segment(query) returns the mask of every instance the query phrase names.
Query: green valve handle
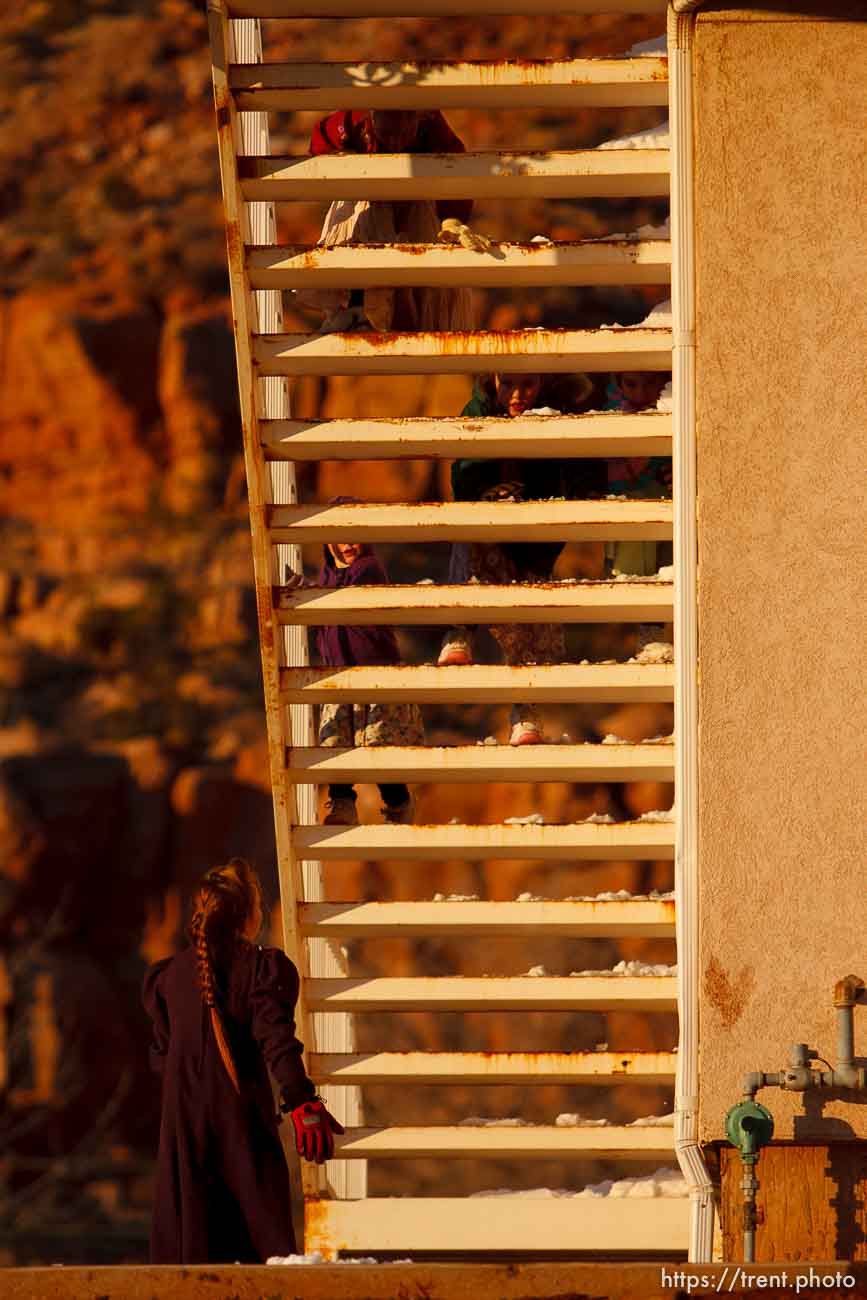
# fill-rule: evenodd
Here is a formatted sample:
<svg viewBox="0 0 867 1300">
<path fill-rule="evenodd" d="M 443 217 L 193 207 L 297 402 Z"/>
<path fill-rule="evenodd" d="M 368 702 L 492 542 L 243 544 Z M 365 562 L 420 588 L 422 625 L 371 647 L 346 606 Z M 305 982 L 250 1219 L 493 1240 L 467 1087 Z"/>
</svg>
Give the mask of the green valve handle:
<svg viewBox="0 0 867 1300">
<path fill-rule="evenodd" d="M 763 1106 L 754 1100 L 745 1100 L 732 1107 L 727 1114 L 725 1122 L 726 1134 L 729 1140 L 740 1152 L 744 1163 L 753 1164 L 757 1159 L 759 1150 L 770 1141 L 773 1135 L 774 1123 L 771 1113 Z"/>
</svg>

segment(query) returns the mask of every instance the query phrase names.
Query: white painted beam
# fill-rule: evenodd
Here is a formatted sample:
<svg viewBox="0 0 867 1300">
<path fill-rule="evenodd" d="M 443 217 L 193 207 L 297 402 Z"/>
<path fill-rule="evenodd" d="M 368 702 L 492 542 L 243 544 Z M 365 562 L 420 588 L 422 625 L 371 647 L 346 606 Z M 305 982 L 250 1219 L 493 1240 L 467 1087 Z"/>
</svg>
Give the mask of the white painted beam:
<svg viewBox="0 0 867 1300">
<path fill-rule="evenodd" d="M 230 67 L 229 81 L 238 109 L 278 111 L 401 109 L 478 109 L 483 110 L 532 108 L 668 106 L 667 59 L 663 57 L 467 62 L 443 62 L 265 63 L 253 69 L 243 65 Z"/>
<path fill-rule="evenodd" d="M 638 370 L 666 371 L 671 369 L 671 330 L 632 327 L 591 330 L 533 330 L 379 334 L 367 332 L 259 335 L 252 340 L 253 359 L 260 375 L 398 374 L 485 373 L 493 369 L 506 369 L 511 373 Z"/>
<path fill-rule="evenodd" d="M 284 668 L 280 670 L 281 697 L 286 704 L 342 702 L 489 703 L 576 703 L 641 702 L 668 703 L 673 701 L 674 665 L 642 664 L 585 665 L 560 664 L 531 666 L 476 665 L 456 667 L 408 666 Z"/>
<path fill-rule="evenodd" d="M 345 1135 L 335 1137 L 335 1159 L 418 1159 L 422 1158 L 527 1159 L 599 1159 L 671 1161 L 674 1150 L 674 1129 L 666 1126 L 585 1126 L 567 1127 L 535 1125 L 526 1127 L 450 1126 L 444 1125 L 384 1128 L 348 1128 Z"/>
<path fill-rule="evenodd" d="M 664 1013 L 677 1011 L 677 979 L 669 976 L 479 977 L 439 977 L 394 977 L 346 979 L 309 979 L 307 988 L 310 1008 L 317 1011 L 394 1012 L 419 1011 L 633 1011 L 637 1013 Z"/>
<path fill-rule="evenodd" d="M 440 585 L 433 584 L 301 589 L 278 587 L 273 591 L 277 623 L 310 626 L 337 624 L 344 626 L 379 624 L 403 625 L 484 624 L 503 622 L 525 623 L 670 622 L 673 610 L 672 583 L 636 580 L 632 582 L 596 582 L 496 585 L 492 584 Z"/>
<path fill-rule="evenodd" d="M 395 200 L 452 199 L 624 198 L 669 197 L 669 150 L 617 148 L 601 150 L 506 153 L 497 151 L 457 154 L 328 154 L 309 156 L 240 157 L 238 163 L 243 197 L 248 200 L 328 202 L 339 199 Z"/>
<path fill-rule="evenodd" d="M 643 781 L 672 782 L 674 769 L 673 745 L 590 744 L 574 745 L 542 745 L 504 746 L 405 747 L 389 746 L 344 749 L 295 747 L 287 750 L 286 776 L 290 782 L 324 784 L 353 782 L 464 782 L 487 781 L 520 782 L 556 781 L 567 782 L 622 782 Z"/>
<path fill-rule="evenodd" d="M 542 933 L 547 937 L 607 938 L 611 937 L 674 938 L 675 912 L 673 899 L 597 900 L 553 900 L 522 901 L 360 902 L 301 903 L 297 912 L 302 932 L 340 938 L 375 937 L 423 937 L 427 935 L 466 935 L 490 937 L 525 937 Z M 593 825 L 573 827 L 495 827 L 510 844 L 520 842 L 516 832 L 573 830 L 609 832 L 608 844 L 617 843 L 614 832 L 622 832 L 626 827 Z M 652 827 L 655 832 L 654 857 L 671 859 L 674 850 L 671 823 L 628 823 L 637 829 Z M 315 848 L 320 848 L 323 834 L 335 833 L 339 827 L 295 828 L 296 844 L 303 852 L 307 831 Z M 487 828 L 419 827 L 415 831 L 454 831 L 458 840 L 461 833 Z M 342 831 L 348 836 L 354 831 L 408 830 L 404 827 L 361 827 Z M 593 838 L 604 853 L 607 844 L 602 834 Z M 635 855 L 631 844 L 623 859 Z M 535 857 L 535 850 L 526 849 L 526 858 Z M 327 860 L 327 851 L 317 855 Z"/>
<path fill-rule="evenodd" d="M 612 240 L 563 243 L 493 244 L 489 252 L 474 251 L 457 245 L 338 245 L 248 249 L 247 266 L 251 284 L 258 288 L 295 289 L 312 287 L 349 289 L 373 285 L 412 286 L 517 287 L 563 285 L 665 285 L 669 283 L 671 254 L 669 241 Z"/>
<path fill-rule="evenodd" d="M 484 862 L 491 858 L 519 861 L 561 862 L 572 857 L 582 861 L 665 861 L 675 856 L 675 835 L 672 822 L 625 822 L 606 824 L 577 822 L 564 826 L 420 826 L 295 827 L 291 837 L 301 858 L 333 862 L 345 859 L 374 858 L 377 862 L 398 861 L 442 862 L 454 857 L 470 862 Z M 431 904 L 428 914 L 433 925 L 443 904 Z M 537 912 L 514 914 L 526 927 Z M 552 924 L 559 905 L 549 905 Z M 479 924 L 486 913 L 476 913 Z M 491 904 L 496 910 L 507 904 Z"/>
<path fill-rule="evenodd" d="M 599 1051 L 570 1053 L 408 1052 L 375 1052 L 363 1054 L 312 1054 L 308 1056 L 308 1070 L 315 1083 L 336 1085 L 369 1085 L 401 1083 L 467 1085 L 519 1085 L 523 1086 L 561 1084 L 610 1086 L 616 1084 L 669 1086 L 673 1084 L 677 1058 L 674 1052 L 636 1052 L 616 1053 Z"/>
<path fill-rule="evenodd" d="M 349 538 L 358 542 L 393 541 L 535 541 L 668 540 L 672 533 L 672 503 L 665 500 L 509 502 L 462 502 L 383 505 L 379 504 L 271 506 L 267 512 L 272 542 L 324 542 Z"/>
<path fill-rule="evenodd" d="M 343 419 L 312 421 L 290 420 L 262 420 L 259 426 L 267 459 L 303 461 L 373 459 L 405 459 L 425 457 L 524 457 L 531 439 L 533 458 L 649 456 L 671 456 L 671 414 L 656 411 L 632 415 L 615 412 L 577 415 L 513 418 L 465 418 Z"/>
<path fill-rule="evenodd" d="M 529 1251 L 573 1255 L 587 1251 L 596 1256 L 628 1250 L 638 1258 L 667 1251 L 684 1256 L 688 1246 L 690 1203 L 686 1197 L 620 1198 L 537 1197 L 516 1195 L 506 1197 L 440 1198 L 371 1198 L 360 1201 L 308 1201 L 305 1210 L 305 1249 L 320 1250 L 329 1258 L 341 1251 L 389 1252 L 436 1251 Z"/>
<path fill-rule="evenodd" d="M 228 6 L 229 13 L 236 18 L 330 18 L 467 16 L 466 0 L 320 0 L 231 0 Z M 666 0 L 545 0 L 544 13 L 573 15 L 603 13 L 626 14 L 666 14 Z M 473 13 L 477 15 L 540 15 L 538 0 L 477 0 Z"/>
</svg>

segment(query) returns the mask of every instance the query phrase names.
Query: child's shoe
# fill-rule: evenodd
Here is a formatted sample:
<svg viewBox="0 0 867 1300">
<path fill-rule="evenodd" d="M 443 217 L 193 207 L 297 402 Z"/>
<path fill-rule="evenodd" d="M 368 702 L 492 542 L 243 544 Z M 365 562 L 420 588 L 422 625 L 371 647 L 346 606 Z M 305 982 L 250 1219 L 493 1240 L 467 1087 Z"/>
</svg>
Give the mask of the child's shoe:
<svg viewBox="0 0 867 1300">
<path fill-rule="evenodd" d="M 384 822 L 388 824 L 401 825 L 413 824 L 415 811 L 415 800 L 411 794 L 406 801 L 398 805 L 383 805 L 382 812 Z"/>
<path fill-rule="evenodd" d="M 537 723 L 530 721 L 518 721 L 512 728 L 509 743 L 512 747 L 527 744 L 537 744 L 544 743 L 544 738 L 541 728 Z"/>
<path fill-rule="evenodd" d="M 465 637 L 458 635 L 448 636 L 443 644 L 438 657 L 437 666 L 468 666 L 473 664 L 473 659 L 471 646 Z"/>
<path fill-rule="evenodd" d="M 331 826 L 358 826 L 358 817 L 356 800 L 348 797 L 340 797 L 328 800 L 328 811 L 321 824 Z"/>
</svg>

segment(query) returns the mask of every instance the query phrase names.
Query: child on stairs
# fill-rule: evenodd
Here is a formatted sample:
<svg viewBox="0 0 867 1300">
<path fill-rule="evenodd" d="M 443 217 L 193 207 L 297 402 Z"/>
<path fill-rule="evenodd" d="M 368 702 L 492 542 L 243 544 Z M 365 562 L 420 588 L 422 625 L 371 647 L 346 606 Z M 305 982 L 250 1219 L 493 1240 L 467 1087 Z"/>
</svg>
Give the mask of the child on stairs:
<svg viewBox="0 0 867 1300">
<path fill-rule="evenodd" d="M 588 460 L 574 461 L 555 459 L 457 459 L 451 468 L 454 500 L 522 501 L 561 497 L 584 497 L 604 494 L 604 462 Z M 575 413 L 585 405 L 593 387 L 586 375 L 497 374 L 481 379 L 462 414 L 463 418 L 494 416 L 517 418 L 532 410 Z M 475 581 L 483 583 L 549 582 L 563 542 L 513 543 L 455 543 L 450 554 L 449 583 Z M 561 623 L 495 625 L 489 629 L 509 666 L 562 663 L 565 658 L 565 632 Z M 511 746 L 544 742 L 540 715 L 533 704 L 517 704 L 511 710 Z M 438 660 L 438 666 L 459 666 L 473 663 L 472 639 L 466 627 L 454 627 L 446 635 Z"/>
<path fill-rule="evenodd" d="M 472 294 L 466 287 L 437 288 L 428 286 L 395 288 L 380 285 L 361 290 L 336 289 L 296 291 L 296 303 L 325 317 L 321 332 L 371 328 L 378 331 L 432 331 L 465 330 L 473 327 Z M 318 122 L 310 139 L 310 153 L 314 156 L 334 153 L 379 154 L 463 153 L 466 148 L 439 111 L 389 110 L 335 112 Z M 415 244 L 437 242 L 443 221 L 465 223 L 472 212 L 473 200 L 399 201 L 335 200 L 327 211 L 319 241 L 320 245 L 360 244 Z"/>
<path fill-rule="evenodd" d="M 423 722 L 418 705 L 409 703 L 326 703 L 320 709 L 319 744 L 324 747 L 352 748 L 357 745 L 424 745 Z M 391 626 L 361 626 L 333 624 L 318 628 L 316 642 L 323 664 L 335 667 L 400 664 L 400 655 L 396 635 Z M 386 571 L 370 546 L 349 542 L 325 544 L 319 587 L 338 588 L 353 585 L 384 585 L 389 581 Z M 411 824 L 414 814 L 414 800 L 405 783 L 388 783 L 379 785 L 384 821 L 393 824 Z M 352 826 L 358 824 L 356 793 L 352 784 L 330 784 L 328 790 L 328 811 L 322 822 L 326 825 Z M 288 568 L 285 579 L 288 586 L 302 585 L 301 577 Z M 354 497 L 338 497 L 329 504 L 354 504 Z"/>
</svg>

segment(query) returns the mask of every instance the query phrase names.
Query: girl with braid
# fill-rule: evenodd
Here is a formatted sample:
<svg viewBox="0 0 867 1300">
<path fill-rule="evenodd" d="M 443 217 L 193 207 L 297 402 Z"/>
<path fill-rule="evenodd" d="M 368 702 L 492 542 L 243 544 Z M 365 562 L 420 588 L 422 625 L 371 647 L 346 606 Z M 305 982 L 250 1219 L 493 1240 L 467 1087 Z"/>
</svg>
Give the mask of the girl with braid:
<svg viewBox="0 0 867 1300">
<path fill-rule="evenodd" d="M 288 1169 L 278 1133 L 278 1122 L 266 1065 L 280 1088 L 281 1110 L 290 1114 L 299 1155 L 321 1164 L 334 1154 L 333 1134 L 344 1130 L 325 1108 L 303 1066 L 301 1043 L 295 1035 L 294 1012 L 299 990 L 298 970 L 280 950 L 255 945 L 262 923 L 261 887 L 254 871 L 244 860 L 235 857 L 225 866 L 212 869 L 202 878 L 193 900 L 188 949 L 151 967 L 144 980 L 143 1001 L 153 1023 L 151 1063 L 164 1082 L 151 1244 L 152 1263 L 265 1262 L 269 1256 L 294 1254 Z"/>
</svg>

